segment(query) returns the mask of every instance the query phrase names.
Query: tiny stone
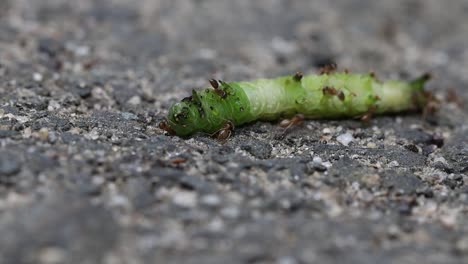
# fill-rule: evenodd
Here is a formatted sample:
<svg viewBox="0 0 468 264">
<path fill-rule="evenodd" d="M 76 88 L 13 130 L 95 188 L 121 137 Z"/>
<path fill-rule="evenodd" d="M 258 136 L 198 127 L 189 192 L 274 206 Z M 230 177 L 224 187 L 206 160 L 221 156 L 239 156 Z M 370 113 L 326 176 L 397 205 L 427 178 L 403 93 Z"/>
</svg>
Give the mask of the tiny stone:
<svg viewBox="0 0 468 264">
<path fill-rule="evenodd" d="M 88 133 L 85 137 L 89 139 L 96 140 L 99 138 L 99 134 L 100 135 L 98 130 L 97 129 L 93 129 L 90 133 Z"/>
<path fill-rule="evenodd" d="M 400 164 L 396 161 L 391 161 L 388 165 L 388 167 L 398 167 L 399 165 Z"/>
<path fill-rule="evenodd" d="M 78 56 L 82 56 L 80 57 L 87 56 L 89 54 L 90 50 L 91 49 L 87 46 L 77 46 L 75 50 L 75 54 Z"/>
<path fill-rule="evenodd" d="M 397 238 L 400 234 L 401 232 L 398 226 L 394 225 L 390 225 L 387 230 L 387 233 L 390 238 Z"/>
<path fill-rule="evenodd" d="M 457 251 L 461 252 L 462 253 L 467 253 L 468 251 L 468 239 L 467 237 L 463 237 L 456 242 L 456 247 Z"/>
<path fill-rule="evenodd" d="M 51 131 L 49 133 L 48 139 L 49 143 L 55 143 L 57 140 L 57 136 L 55 132 Z"/>
<path fill-rule="evenodd" d="M 181 191 L 177 193 L 176 193 L 172 200 L 175 205 L 185 208 L 192 208 L 196 206 L 197 202 L 197 197 L 196 193 L 189 191 Z"/>
<path fill-rule="evenodd" d="M 272 47 L 274 51 L 280 54 L 285 55 L 289 55 L 295 52 L 297 49 L 295 42 L 286 41 L 286 40 L 280 37 L 274 37 L 272 41 Z"/>
<path fill-rule="evenodd" d="M 19 159 L 11 153 L 7 152 L 0 152 L 0 176 L 2 175 L 11 176 L 17 173 L 21 170 L 21 163 Z"/>
<path fill-rule="evenodd" d="M 316 156 L 314 157 L 313 158 L 313 163 L 318 164 L 322 164 L 322 159 L 320 157 Z"/>
<path fill-rule="evenodd" d="M 446 164 L 447 162 L 445 158 L 440 156 L 435 158 L 434 159 L 434 163 L 439 162 Z"/>
<path fill-rule="evenodd" d="M 49 132 L 47 128 L 44 127 L 42 128 L 38 131 L 39 138 L 43 141 L 47 141 L 49 136 Z"/>
<path fill-rule="evenodd" d="M 313 161 L 308 163 L 307 166 L 307 171 L 310 173 L 312 173 L 316 171 L 323 172 L 327 170 L 329 168 L 322 162 L 321 158 L 317 157 L 314 157 Z"/>
<path fill-rule="evenodd" d="M 138 119 L 137 115 L 134 114 L 129 112 L 122 112 L 121 114 L 124 119 L 129 120 L 136 120 Z"/>
<path fill-rule="evenodd" d="M 456 227 L 455 226 L 457 222 L 457 214 L 455 213 L 448 213 L 440 216 L 440 220 L 443 226 L 450 228 Z"/>
<path fill-rule="evenodd" d="M 221 212 L 220 212 L 223 217 L 231 219 L 235 219 L 239 217 L 240 213 L 239 209 L 236 207 L 226 207 L 222 209 Z"/>
<path fill-rule="evenodd" d="M 347 146 L 354 140 L 353 136 L 349 133 L 345 133 L 340 135 L 335 139 L 338 139 L 336 140 L 342 144 L 342 145 Z"/>
<path fill-rule="evenodd" d="M 221 201 L 219 197 L 216 195 L 206 195 L 201 198 L 201 203 L 204 205 L 211 207 L 215 207 L 219 205 L 220 205 Z"/>
<path fill-rule="evenodd" d="M 111 207 L 127 208 L 130 206 L 130 202 L 128 198 L 126 196 L 118 194 L 114 194 L 110 197 L 110 201 L 109 202 Z"/>
<path fill-rule="evenodd" d="M 32 134 L 32 131 L 31 127 L 28 127 L 24 129 L 23 132 L 23 138 L 30 138 Z"/>
<path fill-rule="evenodd" d="M 40 253 L 39 258 L 41 263 L 48 264 L 57 264 L 62 263 L 65 261 L 66 257 L 66 252 L 63 250 L 57 247 L 51 247 L 43 249 Z"/>
<path fill-rule="evenodd" d="M 323 134 L 331 134 L 331 129 L 329 128 L 324 128 L 322 131 Z"/>
<path fill-rule="evenodd" d="M 364 183 L 368 186 L 374 186 L 378 184 L 380 180 L 380 176 L 377 174 L 365 174 L 362 179 L 363 183 Z"/>
<path fill-rule="evenodd" d="M 47 108 L 48 111 L 53 111 L 61 108 L 61 107 L 60 103 L 54 100 L 50 100 L 48 105 Z"/>
<path fill-rule="evenodd" d="M 330 168 L 331 168 L 332 164 L 331 162 L 327 161 L 325 162 L 324 162 L 321 164 L 327 168 L 327 169 Z"/>
<path fill-rule="evenodd" d="M 199 50 L 198 49 L 198 54 L 197 54 L 199 58 L 207 60 L 211 60 L 215 58 L 216 58 L 216 51 L 212 49 L 204 48 Z"/>
<path fill-rule="evenodd" d="M 209 231 L 214 232 L 219 232 L 223 231 L 223 230 L 225 226 L 224 222 L 220 218 L 216 218 L 214 219 L 208 223 L 207 227 Z"/>
<path fill-rule="evenodd" d="M 33 74 L 33 80 L 37 82 L 41 82 L 43 79 L 43 78 L 42 74 L 36 72 L 36 73 Z"/>
<path fill-rule="evenodd" d="M 128 104 L 136 106 L 137 105 L 141 104 L 141 100 L 142 101 L 140 96 L 136 95 L 132 97 L 128 100 Z"/>
<path fill-rule="evenodd" d="M 290 256 L 284 256 L 279 259 L 278 259 L 276 263 L 279 264 L 296 264 L 299 262 L 296 259 Z"/>
<path fill-rule="evenodd" d="M 360 183 L 355 181 L 351 184 L 352 189 L 357 190 L 361 189 L 360 188 Z"/>
</svg>

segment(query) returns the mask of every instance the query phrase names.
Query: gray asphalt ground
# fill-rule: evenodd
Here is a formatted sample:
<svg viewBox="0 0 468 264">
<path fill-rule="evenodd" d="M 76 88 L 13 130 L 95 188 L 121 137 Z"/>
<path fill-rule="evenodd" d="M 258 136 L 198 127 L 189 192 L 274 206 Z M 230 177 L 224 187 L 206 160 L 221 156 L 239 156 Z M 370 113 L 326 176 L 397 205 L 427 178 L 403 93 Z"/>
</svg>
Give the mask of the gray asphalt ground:
<svg viewBox="0 0 468 264">
<path fill-rule="evenodd" d="M 0 263 L 96 263 L 113 264 L 166 263 L 279 263 L 468 263 L 468 110 L 464 102 L 468 101 L 468 2 L 461 0 L 332 1 L 282 0 L 139 0 L 1 0 L 0 5 Z M 427 87 L 440 102 L 438 111 L 424 119 L 419 113 L 377 117 L 366 123 L 355 120 L 309 120 L 285 131 L 275 122 L 257 122 L 237 129 L 224 145 L 205 135 L 182 139 L 166 135 L 158 126 L 171 104 L 188 95 L 192 88 L 206 87 L 210 78 L 230 81 L 279 76 L 296 72 L 315 73 L 320 66 L 332 62 L 355 73 L 374 71 L 379 78 L 409 79 L 430 71 L 434 77 Z"/>
</svg>

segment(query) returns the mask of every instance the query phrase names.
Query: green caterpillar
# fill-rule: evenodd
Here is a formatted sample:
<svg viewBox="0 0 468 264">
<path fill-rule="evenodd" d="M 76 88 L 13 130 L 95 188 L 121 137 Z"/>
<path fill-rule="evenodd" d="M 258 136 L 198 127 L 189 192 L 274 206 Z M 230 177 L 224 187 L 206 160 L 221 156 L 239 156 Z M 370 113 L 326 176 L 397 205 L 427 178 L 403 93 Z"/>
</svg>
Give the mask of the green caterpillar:
<svg viewBox="0 0 468 264">
<path fill-rule="evenodd" d="M 228 82 L 209 80 L 214 89 L 209 88 L 199 91 L 192 90 L 192 95 L 173 105 L 170 109 L 166 121 L 160 122 L 160 127 L 172 134 L 180 136 L 188 136 L 198 132 L 203 132 L 223 138 L 228 138 L 233 127 L 257 120 L 264 120 L 268 121 L 300 115 L 305 118 L 316 119 L 331 119 L 364 116 L 370 114 L 396 113 L 406 111 L 420 110 L 427 104 L 427 97 L 424 91 L 424 85 L 429 78 L 428 73 L 410 82 L 398 81 L 394 80 L 382 82 L 376 79 L 374 74 L 353 74 L 346 72 L 335 72 L 325 71 L 320 74 L 304 76 L 300 73 L 273 79 L 260 79 L 252 81 Z"/>
</svg>

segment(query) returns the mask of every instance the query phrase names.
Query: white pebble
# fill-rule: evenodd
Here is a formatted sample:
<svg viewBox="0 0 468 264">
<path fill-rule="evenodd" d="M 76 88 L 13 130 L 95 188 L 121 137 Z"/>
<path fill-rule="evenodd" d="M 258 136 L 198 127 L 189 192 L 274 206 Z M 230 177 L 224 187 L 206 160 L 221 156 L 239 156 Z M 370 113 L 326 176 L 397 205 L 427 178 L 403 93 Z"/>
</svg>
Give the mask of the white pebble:
<svg viewBox="0 0 468 264">
<path fill-rule="evenodd" d="M 313 158 L 313 163 L 316 164 L 322 164 L 322 162 L 323 162 L 321 158 L 317 156 L 316 156 L 314 157 Z"/>
<path fill-rule="evenodd" d="M 290 256 L 284 256 L 280 258 L 275 262 L 278 264 L 296 264 L 298 263 L 296 259 Z"/>
<path fill-rule="evenodd" d="M 206 195 L 201 198 L 201 203 L 208 206 L 213 207 L 214 207 L 218 206 L 221 202 L 220 198 L 216 195 Z"/>
<path fill-rule="evenodd" d="M 99 131 L 95 128 L 94 127 L 92 131 L 90 131 L 86 136 L 85 134 L 85 138 L 93 140 L 97 140 L 98 139 L 100 135 Z"/>
<path fill-rule="evenodd" d="M 218 232 L 223 231 L 223 230 L 225 226 L 224 222 L 219 218 L 214 218 L 213 220 L 208 223 L 207 227 L 209 231 L 214 232 Z"/>
<path fill-rule="evenodd" d="M 40 263 L 45 263 L 49 264 L 62 263 L 66 260 L 66 252 L 63 250 L 57 247 L 49 247 L 40 251 L 39 255 L 39 259 Z"/>
<path fill-rule="evenodd" d="M 297 47 L 294 42 L 287 41 L 280 37 L 274 37 L 272 41 L 272 47 L 275 52 L 285 55 L 288 55 L 293 53 L 296 52 L 297 48 Z"/>
<path fill-rule="evenodd" d="M 340 135 L 336 138 L 338 142 L 340 142 L 342 145 L 347 146 L 354 140 L 354 137 L 348 132 Z"/>
<path fill-rule="evenodd" d="M 41 82 L 43 79 L 43 78 L 42 74 L 36 72 L 36 73 L 33 74 L 33 80 L 37 82 Z"/>
<path fill-rule="evenodd" d="M 211 60 L 216 58 L 217 54 L 216 50 L 205 48 L 202 49 L 198 50 L 197 54 L 196 54 L 200 59 Z"/>
<path fill-rule="evenodd" d="M 329 167 L 330 169 L 332 165 L 331 162 L 327 161 L 328 162 L 324 162 L 321 164 L 327 168 L 328 169 Z"/>
<path fill-rule="evenodd" d="M 441 156 L 434 158 L 434 163 L 436 162 L 440 162 L 444 164 L 447 164 L 447 162 L 445 158 Z"/>
<path fill-rule="evenodd" d="M 127 197 L 124 196 L 119 194 L 115 194 L 111 196 L 109 202 L 110 206 L 115 207 L 124 208 L 128 208 L 132 205 L 131 204 Z"/>
<path fill-rule="evenodd" d="M 140 96 L 136 95 L 132 97 L 128 100 L 128 102 L 127 103 L 131 105 L 135 105 L 134 106 L 141 104 L 141 100 L 142 101 Z"/>
<path fill-rule="evenodd" d="M 239 209 L 236 207 L 226 207 L 222 209 L 220 213 L 221 213 L 222 216 L 227 218 L 234 219 L 239 217 L 240 213 Z"/>
<path fill-rule="evenodd" d="M 196 206 L 197 202 L 197 197 L 196 193 L 187 191 L 182 191 L 177 193 L 176 193 L 172 200 L 174 204 L 184 208 L 192 208 Z"/>
</svg>

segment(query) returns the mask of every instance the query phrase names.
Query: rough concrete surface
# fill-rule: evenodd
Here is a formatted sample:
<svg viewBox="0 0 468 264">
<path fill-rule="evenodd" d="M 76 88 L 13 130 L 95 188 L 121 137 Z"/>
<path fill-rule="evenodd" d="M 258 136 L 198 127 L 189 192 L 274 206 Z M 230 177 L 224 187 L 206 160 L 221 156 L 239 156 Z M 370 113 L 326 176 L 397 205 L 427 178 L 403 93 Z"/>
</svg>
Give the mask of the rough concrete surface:
<svg viewBox="0 0 468 264">
<path fill-rule="evenodd" d="M 284 0 L 79 0 L 1 0 L 0 5 L 0 263 L 103 263 L 107 264 L 170 263 L 272 263 L 285 264 L 308 263 L 468 263 L 468 110 L 464 102 L 468 101 L 468 2 L 461 0 L 332 1 Z M 309 121 L 284 131 L 276 122 L 259 122 L 238 128 L 228 142 L 220 143 L 204 134 L 185 139 L 168 136 L 157 126 L 172 103 L 186 96 L 191 89 L 207 86 L 209 77 L 231 81 L 276 76 L 297 72 L 314 73 L 319 66 L 333 62 L 354 72 L 374 71 L 381 79 L 394 78 L 408 79 L 430 71 L 434 76 L 428 87 L 440 102 L 438 111 L 424 119 L 419 113 L 377 117 L 366 123 L 357 120 Z"/>
</svg>

